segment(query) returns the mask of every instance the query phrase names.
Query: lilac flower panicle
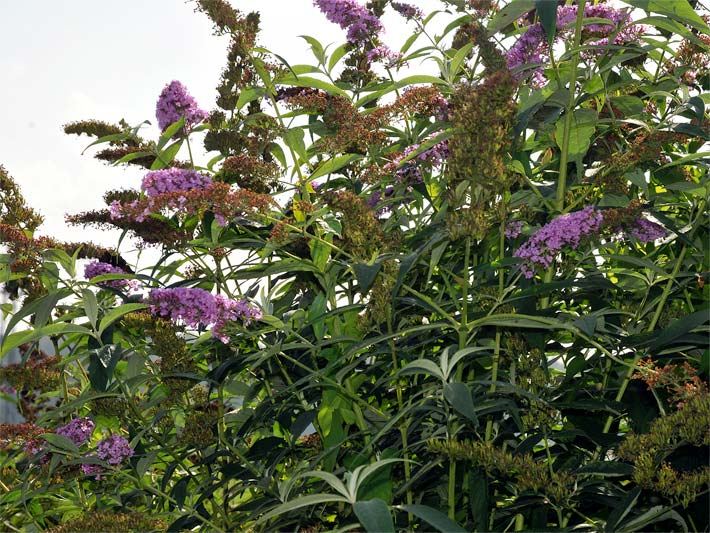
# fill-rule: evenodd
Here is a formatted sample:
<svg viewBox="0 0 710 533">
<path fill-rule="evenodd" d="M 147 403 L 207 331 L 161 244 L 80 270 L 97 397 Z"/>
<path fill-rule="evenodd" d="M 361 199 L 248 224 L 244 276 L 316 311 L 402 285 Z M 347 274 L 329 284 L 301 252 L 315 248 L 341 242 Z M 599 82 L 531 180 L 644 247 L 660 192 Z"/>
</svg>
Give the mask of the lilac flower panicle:
<svg viewBox="0 0 710 533">
<path fill-rule="evenodd" d="M 627 229 L 625 233 L 642 243 L 648 243 L 666 237 L 668 233 L 664 227 L 656 223 L 641 217 L 635 222 L 633 226 Z"/>
<path fill-rule="evenodd" d="M 127 439 L 119 435 L 112 435 L 100 441 L 97 446 L 97 454 L 99 458 L 114 466 L 121 464 L 125 460 L 131 457 L 134 453 L 134 451 Z"/>
<path fill-rule="evenodd" d="M 85 443 L 88 442 L 94 430 L 95 426 L 94 422 L 88 418 L 75 418 L 65 425 L 57 428 L 56 433 L 57 434 L 65 437 L 72 441 L 76 446 L 80 446 Z"/>
<path fill-rule="evenodd" d="M 433 168 L 440 168 L 449 156 L 448 141 L 443 141 L 423 151 L 415 157 L 404 162 L 395 172 L 395 176 L 400 183 L 417 184 L 423 182 L 422 166 L 427 165 Z M 420 148 L 420 144 L 414 144 L 407 147 L 399 157 L 395 158 L 391 165 L 398 167 L 405 158 Z"/>
<path fill-rule="evenodd" d="M 584 34 L 602 37 L 594 42 L 585 43 L 591 46 L 604 46 L 609 44 L 609 37 L 612 33 L 617 32 L 613 44 L 623 45 L 638 41 L 640 35 L 643 31 L 643 26 L 632 24 L 629 12 L 625 10 L 620 10 L 606 4 L 590 5 L 586 4 L 584 14 L 585 18 L 599 18 L 608 20 L 611 24 L 592 24 L 584 27 Z M 534 67 L 530 74 L 532 86 L 541 87 L 546 82 L 541 64 L 549 59 L 550 49 L 544 29 L 540 23 L 536 23 L 529 26 L 525 32 L 514 44 L 505 56 L 508 68 L 512 70 L 519 69 L 525 65 L 530 65 Z M 558 7 L 556 23 L 556 40 L 564 39 L 573 30 L 573 26 L 577 16 L 578 7 L 574 5 Z M 517 78 L 521 79 L 526 75 L 518 72 Z"/>
<path fill-rule="evenodd" d="M 161 317 L 168 318 L 174 321 L 182 321 L 187 325 L 194 328 L 213 323 L 217 312 L 217 307 L 213 295 L 204 289 L 196 288 L 171 288 L 169 289 L 155 289 L 150 292 L 149 299 L 152 313 Z"/>
<path fill-rule="evenodd" d="M 402 2 L 392 2 L 390 5 L 395 11 L 408 20 L 415 19 L 422 19 L 424 15 L 423 11 L 419 8 L 410 4 Z"/>
<path fill-rule="evenodd" d="M 84 270 L 84 277 L 89 280 L 101 275 L 108 274 L 127 274 L 126 270 L 111 264 L 99 261 L 95 261 L 87 264 Z M 119 290 L 129 288 L 137 288 L 137 280 L 111 280 L 100 283 L 100 286 L 111 287 Z"/>
<path fill-rule="evenodd" d="M 328 20 L 339 25 L 342 28 L 347 30 L 347 38 L 350 43 L 361 43 L 366 42 L 378 34 L 383 30 L 383 26 L 380 20 L 368 9 L 360 4 L 355 0 L 314 0 L 314 5 L 320 9 L 325 15 Z"/>
<path fill-rule="evenodd" d="M 181 321 L 190 327 L 195 328 L 212 326 L 212 335 L 224 343 L 230 340 L 224 332 L 224 328 L 229 321 L 241 321 L 246 325 L 263 317 L 260 309 L 245 300 L 232 300 L 222 295 L 214 295 L 204 289 L 196 288 L 172 288 L 170 289 L 155 289 L 151 291 L 148 299 L 153 314 L 176 321 Z"/>
<path fill-rule="evenodd" d="M 504 233 L 506 237 L 510 239 L 514 239 L 518 237 L 522 234 L 522 231 L 524 224 L 522 221 L 513 220 L 508 223 L 505 228 Z"/>
<path fill-rule="evenodd" d="M 160 95 L 156 107 L 156 117 L 161 131 L 165 130 L 168 126 L 176 122 L 183 117 L 185 118 L 185 125 L 189 128 L 203 121 L 208 117 L 208 113 L 200 108 L 194 98 L 188 93 L 187 89 L 181 82 L 174 80 L 164 87 Z"/>
<path fill-rule="evenodd" d="M 592 206 L 588 206 L 581 210 L 559 216 L 541 228 L 534 234 L 515 252 L 513 256 L 523 260 L 521 269 L 526 278 L 533 278 L 535 267 L 547 268 L 551 266 L 560 252 L 565 248 L 577 249 L 584 238 L 599 232 L 603 219 L 601 212 Z"/>
<path fill-rule="evenodd" d="M 194 189 L 203 189 L 209 186 L 212 182 L 211 178 L 194 170 L 177 168 L 169 168 L 165 169 L 148 172 L 142 181 L 141 189 L 147 196 L 152 197 L 165 193 L 176 192 L 182 192 Z"/>
<path fill-rule="evenodd" d="M 104 473 L 104 469 L 100 465 L 89 463 L 85 463 L 81 465 L 81 469 L 84 474 L 88 476 L 94 476 L 94 480 L 100 480 L 103 478 L 102 474 Z"/>
<path fill-rule="evenodd" d="M 367 52 L 367 59 L 371 62 L 381 62 L 390 68 L 398 65 L 402 61 L 403 54 L 394 51 L 384 45 L 380 45 Z"/>
</svg>

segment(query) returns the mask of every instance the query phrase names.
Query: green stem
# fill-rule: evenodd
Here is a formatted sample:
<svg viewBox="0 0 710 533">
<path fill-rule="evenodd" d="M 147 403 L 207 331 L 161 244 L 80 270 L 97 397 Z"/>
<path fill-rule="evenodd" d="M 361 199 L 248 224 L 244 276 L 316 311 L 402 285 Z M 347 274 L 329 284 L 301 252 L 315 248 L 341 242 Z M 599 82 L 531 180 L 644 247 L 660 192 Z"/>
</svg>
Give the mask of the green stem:
<svg viewBox="0 0 710 533">
<path fill-rule="evenodd" d="M 496 390 L 496 383 L 498 378 L 498 374 L 501 346 L 501 333 L 500 328 L 496 328 L 495 344 L 491 372 L 491 384 L 489 390 L 489 394 L 494 394 Z M 500 260 L 503 260 L 505 255 L 504 249 L 505 243 L 505 221 L 502 219 L 499 229 L 499 254 Z M 503 298 L 505 283 L 505 276 L 503 268 L 501 266 L 498 272 L 499 279 L 498 296 L 499 300 Z M 492 427 L 493 421 L 489 418 L 486 424 L 485 435 L 485 441 L 491 440 L 492 432 Z"/>
<path fill-rule="evenodd" d="M 561 148 L 559 174 L 556 197 L 557 209 L 561 212 L 564 208 L 564 204 L 567 185 L 567 169 L 569 157 L 569 147 L 573 114 L 573 110 L 575 103 L 575 91 L 579 58 L 580 54 L 579 49 L 581 42 L 582 25 L 584 17 L 584 11 L 586 0 L 579 0 L 578 7 L 573 45 L 574 52 L 572 58 L 572 67 L 570 71 L 569 86 L 569 100 L 565 111 L 563 137 Z"/>
<path fill-rule="evenodd" d="M 669 295 L 687 252 L 687 245 L 684 244 L 674 266 L 673 270 L 667 282 L 650 323 L 646 331 L 651 332 L 655 329 Z M 615 398 L 616 403 L 621 401 L 639 361 L 644 353 L 640 351 L 637 351 L 632 364 L 628 369 Z M 602 433 L 607 433 L 610 429 L 613 422 L 613 416 L 609 414 Z"/>
</svg>

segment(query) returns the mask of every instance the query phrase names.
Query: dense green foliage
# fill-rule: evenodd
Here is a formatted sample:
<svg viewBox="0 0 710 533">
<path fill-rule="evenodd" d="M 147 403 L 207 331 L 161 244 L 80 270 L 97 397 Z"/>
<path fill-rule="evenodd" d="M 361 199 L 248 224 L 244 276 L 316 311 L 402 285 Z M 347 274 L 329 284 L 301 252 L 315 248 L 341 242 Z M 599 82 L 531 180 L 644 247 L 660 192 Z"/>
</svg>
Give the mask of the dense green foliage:
<svg viewBox="0 0 710 533">
<path fill-rule="evenodd" d="M 6 248 L 0 269 L 6 291 L 21 304 L 2 308 L 10 318 L 0 355 L 20 347 L 24 363 L 0 369 L 5 398 L 17 402 L 28 423 L 0 426 L 0 516 L 3 530 L 118 530 L 389 531 L 707 531 L 710 423 L 708 324 L 710 245 L 708 241 L 708 28 L 698 5 L 687 0 L 627 0 L 634 23 L 645 25 L 620 45 L 623 28 L 577 8 L 565 25 L 554 1 L 441 1 L 441 11 L 408 17 L 411 34 L 397 54 L 381 51 L 378 36 L 334 48 L 307 36 L 315 64 L 294 66 L 257 43 L 259 15 L 244 15 L 220 0 L 199 0 L 198 7 L 230 41 L 226 68 L 218 86 L 217 108 L 203 121 L 186 114 L 154 141 L 139 137 L 140 129 L 93 120 L 69 124 L 66 133 L 94 136 L 98 159 L 135 170 L 194 169 L 211 178 L 210 188 L 152 196 L 141 190 L 108 191 L 106 210 L 70 215 L 69 222 L 119 228 L 141 245 L 161 250 L 155 265 L 133 265 L 120 254 L 131 246 L 122 238 L 117 251 L 32 236 L 42 219 L 28 208 L 10 177 L 1 169 L 0 237 Z M 252 318 L 202 326 L 157 315 L 151 290 L 197 287 L 261 311 Z M 542 65 L 512 65 L 510 49 L 540 23 L 540 52 L 554 40 L 554 57 L 539 56 Z M 127 437 L 134 454 L 122 461 L 100 451 L 108 434 Z M 81 257 L 112 264 L 114 270 L 87 280 L 76 274 Z M 76 418 L 90 418 L 89 441 L 71 438 L 61 428 Z M 388 0 L 372 0 L 367 7 L 376 19 L 393 10 Z M 192 158 L 200 139 L 209 155 L 204 162 Z"/>
</svg>

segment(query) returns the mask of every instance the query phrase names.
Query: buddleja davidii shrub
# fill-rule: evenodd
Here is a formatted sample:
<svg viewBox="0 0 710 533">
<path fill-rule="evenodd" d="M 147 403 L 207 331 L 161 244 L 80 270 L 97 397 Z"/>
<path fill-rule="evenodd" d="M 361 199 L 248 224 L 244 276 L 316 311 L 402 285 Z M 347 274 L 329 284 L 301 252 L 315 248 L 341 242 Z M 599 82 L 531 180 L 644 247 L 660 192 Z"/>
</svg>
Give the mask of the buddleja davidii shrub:
<svg viewBox="0 0 710 533">
<path fill-rule="evenodd" d="M 94 508 L 80 499 L 82 484 L 104 481 L 119 497 L 100 500 L 101 506 L 155 509 L 175 521 L 171 527 L 336 527 L 359 521 L 368 530 L 431 526 L 454 531 L 456 521 L 470 529 L 597 527 L 639 529 L 654 521 L 697 519 L 699 506 L 682 512 L 656 507 L 659 492 L 672 504 L 692 504 L 705 473 L 678 471 L 678 457 L 656 478 L 647 478 L 649 466 L 663 461 L 663 445 L 633 466 L 616 461 L 613 448 L 628 429 L 665 435 L 676 431 L 670 408 L 630 378 L 636 362 L 647 352 L 661 363 L 698 357 L 698 340 L 691 332 L 703 323 L 703 298 L 690 291 L 706 230 L 702 199 L 705 170 L 697 164 L 704 114 L 702 100 L 684 99 L 676 81 L 644 66 L 659 56 L 623 11 L 589 5 L 581 14 L 613 23 L 582 25 L 576 6 L 530 8 L 516 1 L 495 15 L 488 2 L 445 2 L 463 14 L 437 38 L 427 29 L 432 19 L 401 3 L 391 3 L 430 44 L 407 54 L 416 41 L 407 41 L 400 56 L 381 43 L 383 3 L 317 2 L 328 18 L 347 29 L 349 42 L 329 56 L 317 40 L 309 40 L 319 65 L 291 70 L 254 45 L 258 17 L 242 15 L 222 1 L 197 3 L 232 40 L 215 113 L 204 113 L 178 82 L 167 86 L 156 111 L 162 130 L 141 190 L 107 195 L 108 210 L 82 219 L 105 222 L 153 239 L 186 256 L 140 279 L 150 288 L 173 284 L 147 296 L 152 314 L 130 315 L 147 304 L 113 305 L 132 298 L 111 264 L 88 273 L 104 294 L 95 303 L 85 291 L 73 315 L 98 322 L 102 335 L 76 348 L 89 359 L 88 376 L 77 365 L 72 392 L 82 402 L 81 420 L 89 413 L 99 426 L 93 438 L 130 437 L 101 447 L 121 453 L 102 457 L 92 442 L 77 451 L 60 438 L 44 436 L 47 472 L 29 462 L 22 475 L 44 480 L 52 472 L 91 470 L 82 477 L 47 485 L 47 493 L 75 500 L 75 513 Z M 206 148 L 220 152 L 201 174 L 174 158 L 194 133 L 206 127 Z M 396 86 L 397 66 L 427 55 L 434 56 L 442 77 L 416 76 Z M 504 57 L 488 37 L 520 16 L 521 36 Z M 291 189 L 282 209 L 263 194 L 273 190 L 279 167 L 291 170 L 281 184 Z M 564 54 L 548 62 L 553 28 L 557 39 L 569 38 Z M 59 520 L 37 503 L 31 515 L 49 524 Z M 263 312 L 244 299 L 264 291 Z M 332 75 L 343 56 L 347 67 L 336 81 Z M 129 134 L 113 132 L 102 140 L 116 143 Z M 309 120 L 295 128 L 286 121 L 303 115 Z M 680 25 L 689 42 L 703 41 Z M 620 454 L 639 446 L 632 436 Z M 683 21 L 698 30 L 698 21 L 687 14 Z M 29 440 L 48 427 L 23 432 Z M 7 501 L 18 508 L 18 490 Z M 619 57 L 621 44 L 633 51 Z M 252 254 L 243 261 L 233 250 Z"/>
</svg>

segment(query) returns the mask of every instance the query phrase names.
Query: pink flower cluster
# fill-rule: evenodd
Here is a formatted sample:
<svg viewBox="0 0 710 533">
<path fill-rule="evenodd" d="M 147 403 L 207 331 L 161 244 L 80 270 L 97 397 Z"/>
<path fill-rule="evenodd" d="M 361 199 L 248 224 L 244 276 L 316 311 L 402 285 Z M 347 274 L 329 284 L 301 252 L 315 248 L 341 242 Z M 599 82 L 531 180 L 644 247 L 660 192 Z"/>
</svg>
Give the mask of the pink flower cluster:
<svg viewBox="0 0 710 533">
<path fill-rule="evenodd" d="M 593 206 L 587 206 L 582 210 L 562 215 L 554 219 L 536 232 L 515 252 L 513 256 L 523 260 L 521 270 L 526 278 L 533 278 L 535 267 L 547 268 L 551 266 L 560 252 L 565 248 L 576 249 L 584 239 L 599 232 L 603 221 L 603 214 Z"/>
<path fill-rule="evenodd" d="M 420 144 L 414 144 L 407 147 L 403 153 L 385 166 L 386 170 L 395 170 L 395 177 L 399 182 L 411 185 L 423 182 L 422 168 L 426 167 L 433 168 L 441 168 L 449 156 L 448 141 L 443 141 L 422 152 L 413 158 L 401 163 L 407 156 L 419 149 Z"/>
<path fill-rule="evenodd" d="M 626 229 L 625 233 L 640 242 L 645 243 L 651 242 L 666 237 L 667 232 L 663 226 L 643 218 L 640 218 L 630 227 Z"/>
<path fill-rule="evenodd" d="M 407 3 L 401 2 L 392 2 L 390 5 L 395 11 L 408 20 L 415 19 L 422 19 L 424 15 L 421 9 L 417 7 Z"/>
<path fill-rule="evenodd" d="M 180 287 L 182 288 L 155 289 L 151 291 L 148 301 L 151 306 L 151 312 L 159 317 L 169 318 L 174 321 L 181 321 L 189 327 L 195 328 L 212 326 L 212 333 L 214 337 L 226 344 L 230 339 L 224 332 L 224 328 L 229 321 L 241 321 L 246 325 L 262 317 L 261 309 L 244 300 L 231 300 L 222 295 L 214 295 L 204 289 Z"/>
<path fill-rule="evenodd" d="M 598 23 L 585 26 L 582 35 L 598 39 L 585 43 L 591 46 L 603 47 L 608 45 L 612 34 L 616 33 L 612 44 L 619 45 L 624 45 L 638 41 L 640 35 L 643 31 L 643 26 L 632 24 L 629 12 L 625 10 L 620 10 L 606 4 L 587 5 L 584 10 L 584 18 L 599 18 L 609 20 L 609 24 Z M 517 69 L 525 65 L 531 65 L 535 67 L 531 75 L 531 81 L 533 85 L 538 87 L 543 85 L 545 81 L 542 68 L 540 64 L 549 59 L 550 50 L 544 29 L 539 22 L 528 27 L 527 31 L 520 37 L 508 52 L 506 57 L 508 68 L 512 70 Z M 564 39 L 571 32 L 571 26 L 576 20 L 578 9 L 576 5 L 558 7 L 556 25 L 556 40 Z M 519 73 L 517 77 L 522 78 L 525 74 Z"/>
<path fill-rule="evenodd" d="M 117 466 L 133 456 L 134 451 L 127 439 L 119 435 L 112 435 L 98 442 L 97 449 L 97 457 L 102 460 L 113 466 Z M 84 463 L 81 468 L 83 473 L 88 476 L 93 476 L 97 480 L 101 480 L 104 469 L 101 465 L 90 463 Z"/>
<path fill-rule="evenodd" d="M 95 426 L 94 422 L 88 418 L 75 418 L 65 425 L 58 428 L 57 427 L 56 434 L 67 438 L 73 442 L 76 446 L 80 446 L 85 443 L 88 442 L 94 430 Z"/>
<path fill-rule="evenodd" d="M 160 95 L 156 107 L 156 117 L 161 131 L 163 131 L 169 126 L 184 117 L 186 126 L 188 129 L 206 119 L 209 114 L 200 108 L 194 98 L 189 94 L 187 89 L 181 82 L 174 80 L 165 86 Z"/>
<path fill-rule="evenodd" d="M 108 274 L 126 274 L 127 272 L 121 268 L 108 263 L 97 261 L 86 264 L 84 271 L 84 277 L 89 280 L 101 275 Z M 136 288 L 137 282 L 134 280 L 113 280 L 100 283 L 100 286 L 111 287 L 119 290 L 129 288 Z"/>
<path fill-rule="evenodd" d="M 384 45 L 378 45 L 378 46 L 368 51 L 367 56 L 368 61 L 373 62 L 382 62 L 387 68 L 392 68 L 400 64 L 402 61 L 403 54 L 394 51 Z"/>
<path fill-rule="evenodd" d="M 323 12 L 328 20 L 339 25 L 342 29 L 347 29 L 347 38 L 350 43 L 362 43 L 367 42 L 378 34 L 383 30 L 383 26 L 380 20 L 368 9 L 357 2 L 357 0 L 314 0 L 314 4 Z"/>
<path fill-rule="evenodd" d="M 194 189 L 203 189 L 209 186 L 213 182 L 210 177 L 191 169 L 173 168 L 164 169 L 148 172 L 142 180 L 141 189 L 148 197 L 153 197 L 163 193 L 187 191 Z"/>
</svg>

